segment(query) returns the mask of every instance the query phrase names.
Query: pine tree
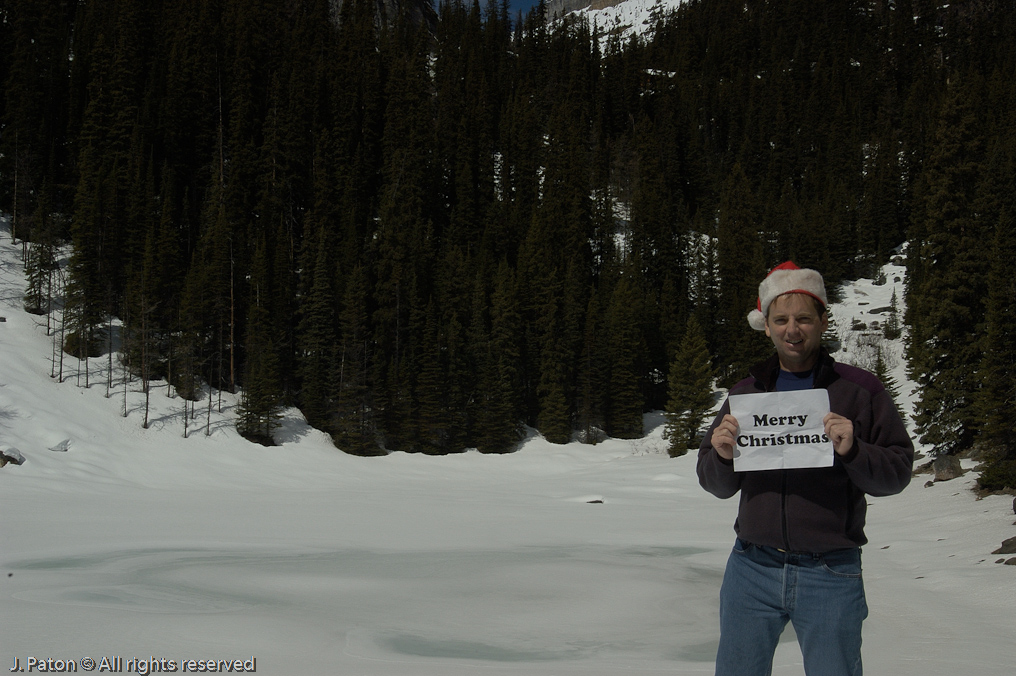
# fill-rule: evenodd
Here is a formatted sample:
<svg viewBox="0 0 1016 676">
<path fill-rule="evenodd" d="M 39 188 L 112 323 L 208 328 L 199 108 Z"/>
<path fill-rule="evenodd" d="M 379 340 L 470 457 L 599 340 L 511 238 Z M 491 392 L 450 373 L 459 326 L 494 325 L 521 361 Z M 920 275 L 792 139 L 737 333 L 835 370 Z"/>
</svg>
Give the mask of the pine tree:
<svg viewBox="0 0 1016 676">
<path fill-rule="evenodd" d="M 908 296 L 908 323 L 912 326 L 908 348 L 909 366 L 921 396 L 915 405 L 915 421 L 923 443 L 932 445 L 934 455 L 953 455 L 972 447 L 979 426 L 975 410 L 975 396 L 980 387 L 976 369 L 981 363 L 985 289 L 982 258 L 977 251 L 987 229 L 975 203 L 982 176 L 983 141 L 974 112 L 973 89 L 954 85 L 941 113 L 934 150 L 926 166 L 910 244 L 912 250 L 908 260 L 908 275 L 915 274 Z"/>
<path fill-rule="evenodd" d="M 0 125 L 3 129 L 0 141 L 0 203 L 11 218 L 11 234 L 14 241 L 37 238 L 32 233 L 37 205 L 44 189 L 47 193 L 50 213 L 66 212 L 69 201 L 68 188 L 73 186 L 68 155 L 71 151 L 67 118 L 70 107 L 68 80 L 69 56 L 78 3 L 67 3 L 56 0 L 6 0 L 3 5 L 3 26 L 0 30 L 0 92 Z"/>
<path fill-rule="evenodd" d="M 692 314 L 687 323 L 684 336 L 671 364 L 669 376 L 669 397 L 666 410 L 667 422 L 663 438 L 671 440 L 667 451 L 671 457 L 685 455 L 689 448 L 698 446 L 700 428 L 714 404 L 713 395 L 713 376 L 710 356 L 704 336 L 696 318 Z"/>
<path fill-rule="evenodd" d="M 584 443 L 596 443 L 602 439 L 606 425 L 608 362 L 605 345 L 604 324 L 604 314 L 598 292 L 594 290 L 590 297 L 586 310 L 585 318 L 586 324 L 581 355 L 578 366 L 576 400 L 576 423 L 580 440 Z"/>
<path fill-rule="evenodd" d="M 279 366 L 274 343 L 268 305 L 272 292 L 269 281 L 267 253 L 265 238 L 260 238 L 253 261 L 251 285 L 251 298 L 248 311 L 244 377 L 237 415 L 237 430 L 242 436 L 266 445 L 273 445 L 272 432 L 280 425 L 282 402 Z"/>
<path fill-rule="evenodd" d="M 747 314 L 756 306 L 758 298 L 758 286 L 766 274 L 758 208 L 746 176 L 740 165 L 735 165 L 720 197 L 717 227 L 717 269 L 720 281 L 719 298 L 719 359 L 723 367 L 720 376 L 722 383 L 729 383 L 741 377 L 756 362 L 766 354 L 771 346 L 761 339 L 746 321 Z"/>
<path fill-rule="evenodd" d="M 159 334 L 157 316 L 160 303 L 157 289 L 156 234 L 153 227 L 147 233 L 142 256 L 131 264 L 128 274 L 126 323 L 124 329 L 124 362 L 142 379 L 142 390 L 145 395 L 145 409 L 142 427 L 147 429 L 149 425 L 150 395 L 150 383 L 155 377 L 155 366 L 158 359 Z"/>
<path fill-rule="evenodd" d="M 373 364 L 372 382 L 375 419 L 386 448 L 402 450 L 415 443 L 412 384 L 417 376 L 423 327 L 420 311 L 414 318 L 413 309 L 424 309 L 430 297 L 436 251 L 434 235 L 432 141 L 430 121 L 434 118 L 430 96 L 425 33 L 412 26 L 406 17 L 401 17 L 393 29 L 392 50 L 392 72 L 387 89 L 389 99 L 384 133 L 383 180 L 377 212 L 377 232 L 371 244 L 372 272 L 376 281 L 374 292 L 375 308 L 371 318 L 377 350 Z"/>
<path fill-rule="evenodd" d="M 180 310 L 182 327 L 187 344 L 183 349 L 193 356 L 195 368 L 203 370 L 208 385 L 220 390 L 233 388 L 232 367 L 234 348 L 233 326 L 235 319 L 234 248 L 233 235 L 222 200 L 221 179 L 215 176 L 207 197 L 203 217 L 203 231 L 198 241 L 184 284 Z"/>
<path fill-rule="evenodd" d="M 988 453 L 989 465 L 981 474 L 979 482 L 982 487 L 990 489 L 1016 488 L 1016 426 L 1013 419 L 1013 411 L 1016 406 L 1016 310 L 1013 306 L 1013 300 L 1016 296 L 1016 278 L 1012 273 L 1012 261 L 1016 259 L 1016 222 L 1011 211 L 1006 210 L 996 227 L 994 241 L 990 251 L 984 358 L 980 370 L 980 378 L 983 386 L 979 394 L 978 407 L 982 415 L 984 444 Z"/>
<path fill-rule="evenodd" d="M 329 254 L 331 248 L 325 228 L 321 228 L 316 237 L 307 239 L 307 243 L 317 250 L 313 267 L 305 270 L 312 282 L 302 299 L 299 324 L 297 333 L 300 349 L 299 372 L 301 385 L 299 399 L 301 410 L 313 426 L 328 428 L 334 390 L 332 383 L 335 354 L 334 346 L 338 342 L 333 283 L 332 264 Z"/>
<path fill-rule="evenodd" d="M 558 302 L 552 300 L 541 307 L 541 325 L 543 330 L 539 358 L 539 380 L 537 390 L 539 409 L 537 428 L 550 443 L 565 444 L 571 439 L 572 419 L 568 390 L 570 379 L 568 368 L 570 360 L 562 334 L 563 312 Z"/>
<path fill-rule="evenodd" d="M 606 322 L 608 346 L 609 372 L 609 399 L 607 415 L 607 431 L 610 436 L 618 438 L 640 438 L 643 434 L 643 421 L 644 397 L 642 390 L 642 371 L 645 358 L 645 343 L 640 327 L 642 299 L 637 276 L 628 270 L 620 277 L 612 294 Z"/>
<path fill-rule="evenodd" d="M 49 332 L 49 314 L 52 308 L 53 275 L 60 269 L 56 258 L 57 246 L 57 227 L 49 198 L 49 190 L 43 189 L 38 196 L 38 204 L 32 226 L 33 241 L 30 246 L 25 271 L 28 282 L 24 302 L 26 311 L 34 314 L 47 316 L 47 336 Z"/>
<path fill-rule="evenodd" d="M 522 436 L 521 378 L 519 336 L 521 321 L 513 272 L 505 260 L 499 264 L 493 283 L 490 304 L 490 337 L 484 342 L 474 343 L 480 352 L 478 357 L 479 379 L 476 396 L 480 400 L 477 408 L 474 437 L 477 448 L 485 453 L 507 453 L 515 448 Z M 482 335 L 482 329 L 477 329 L 473 335 Z M 478 314 L 474 311 L 474 319 L 482 321 Z"/>
<path fill-rule="evenodd" d="M 889 315 L 883 329 L 883 335 L 888 340 L 897 340 L 902 334 L 900 323 L 898 304 L 898 296 L 894 287 L 891 298 Z"/>
<path fill-rule="evenodd" d="M 351 273 L 347 282 L 340 319 L 341 341 L 335 364 L 336 374 L 332 377 L 336 388 L 334 422 L 331 427 L 336 446 L 345 452 L 357 455 L 375 455 L 379 454 L 370 379 L 372 355 L 368 321 L 368 296 L 367 281 L 362 268 L 358 265 Z"/>
<path fill-rule="evenodd" d="M 108 264 L 112 244 L 111 225 L 115 220 L 115 184 L 109 156 L 102 152 L 107 142 L 108 131 L 112 128 L 113 100 L 110 83 L 110 54 L 101 37 L 94 52 L 96 65 L 92 80 L 89 84 L 90 98 L 81 135 L 82 148 L 78 157 L 79 177 L 75 195 L 71 232 L 73 249 L 68 266 L 68 280 L 65 312 L 71 329 L 65 349 L 83 360 L 90 353 L 97 328 L 103 324 L 107 287 L 112 274 Z"/>
<path fill-rule="evenodd" d="M 899 389 L 895 377 L 891 374 L 889 365 L 885 355 L 886 347 L 882 341 L 878 341 L 875 346 L 876 351 L 874 367 L 872 370 L 873 374 L 880 380 L 894 403 L 902 419 L 906 421 L 906 416 L 899 402 Z"/>
<path fill-rule="evenodd" d="M 425 309 L 425 326 L 421 348 L 422 352 L 422 362 L 419 369 L 414 396 L 414 405 L 417 411 L 417 432 L 414 436 L 418 438 L 420 449 L 428 453 L 443 453 L 449 450 L 449 439 L 451 432 L 446 403 L 447 390 L 444 375 L 445 371 L 441 332 L 438 326 L 437 310 L 432 300 Z"/>
</svg>

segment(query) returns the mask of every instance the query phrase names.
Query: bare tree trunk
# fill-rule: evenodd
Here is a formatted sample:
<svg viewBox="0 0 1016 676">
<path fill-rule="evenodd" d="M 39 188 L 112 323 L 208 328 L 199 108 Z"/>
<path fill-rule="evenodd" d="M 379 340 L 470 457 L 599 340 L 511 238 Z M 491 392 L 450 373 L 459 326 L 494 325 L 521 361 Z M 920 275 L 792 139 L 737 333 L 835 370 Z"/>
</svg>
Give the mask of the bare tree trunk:
<svg viewBox="0 0 1016 676">
<path fill-rule="evenodd" d="M 107 381 L 106 398 L 110 398 L 111 394 L 113 378 L 113 366 L 112 333 L 112 314 L 110 314 L 108 319 L 107 328 L 108 367 L 107 376 Z"/>
<path fill-rule="evenodd" d="M 53 279 L 54 271 L 51 263 L 48 267 L 47 276 L 47 336 L 51 336 L 52 324 L 53 298 Z"/>
<path fill-rule="evenodd" d="M 59 355 L 59 373 L 58 382 L 63 382 L 63 361 L 66 320 L 66 297 L 65 299 L 64 306 L 61 311 L 61 320 L 59 338 L 59 347 L 58 351 Z M 65 291 L 66 285 L 62 284 L 61 286 Z"/>
<path fill-rule="evenodd" d="M 12 244 L 17 244 L 17 235 L 16 235 L 18 220 L 18 206 L 19 202 L 18 198 L 19 160 L 19 134 L 16 130 L 15 135 L 14 188 L 13 197 L 13 210 L 11 224 L 11 230 Z"/>
<path fill-rule="evenodd" d="M 144 293 L 142 293 L 141 304 L 141 359 L 142 385 L 145 396 L 145 408 L 143 428 L 148 430 L 149 424 L 149 407 L 150 403 L 149 368 L 148 342 L 147 327 L 147 310 Z"/>
<path fill-rule="evenodd" d="M 130 342 L 126 331 L 122 334 L 121 349 L 123 373 L 122 381 L 123 385 L 123 417 L 128 417 L 128 391 L 129 389 L 131 365 L 129 348 Z M 124 311 L 123 325 L 126 326 L 130 324 L 130 312 L 129 305 L 126 305 Z"/>
<path fill-rule="evenodd" d="M 205 437 L 210 436 L 210 423 L 212 411 L 212 395 L 211 386 L 209 383 L 208 392 L 208 402 L 207 413 L 206 426 Z"/>
<path fill-rule="evenodd" d="M 235 363 L 235 296 L 233 268 L 233 261 L 232 240 L 230 240 L 230 334 L 229 341 L 230 363 L 230 379 L 229 384 L 230 388 L 230 392 L 235 394 L 236 390 Z M 221 411 L 221 401 L 220 403 L 220 413 Z"/>
<path fill-rule="evenodd" d="M 56 365 L 57 361 L 56 346 L 56 335 L 51 335 L 51 373 L 50 375 L 51 379 L 56 377 Z"/>
</svg>

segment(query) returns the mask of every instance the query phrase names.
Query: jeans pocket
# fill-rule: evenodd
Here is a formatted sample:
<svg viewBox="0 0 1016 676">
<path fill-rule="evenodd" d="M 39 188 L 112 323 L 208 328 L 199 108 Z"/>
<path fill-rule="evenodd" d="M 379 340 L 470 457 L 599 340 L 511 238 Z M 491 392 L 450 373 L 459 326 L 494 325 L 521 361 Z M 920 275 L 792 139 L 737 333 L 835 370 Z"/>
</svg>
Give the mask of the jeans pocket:
<svg viewBox="0 0 1016 676">
<path fill-rule="evenodd" d="M 826 553 L 821 557 L 822 568 L 827 572 L 835 576 L 843 578 L 852 578 L 859 579 L 862 575 L 861 558 L 859 549 L 845 549 Z"/>
</svg>

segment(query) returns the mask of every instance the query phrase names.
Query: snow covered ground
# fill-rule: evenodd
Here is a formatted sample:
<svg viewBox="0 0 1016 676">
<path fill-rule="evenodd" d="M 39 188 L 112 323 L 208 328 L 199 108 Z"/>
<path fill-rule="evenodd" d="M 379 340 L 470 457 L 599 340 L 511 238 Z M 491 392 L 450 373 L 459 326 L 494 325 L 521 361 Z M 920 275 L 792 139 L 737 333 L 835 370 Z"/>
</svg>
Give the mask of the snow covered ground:
<svg viewBox="0 0 1016 676">
<path fill-rule="evenodd" d="M 238 437 L 231 423 L 233 400 L 213 415 L 206 437 L 203 411 L 184 439 L 181 400 L 154 388 L 150 429 L 142 429 L 143 398 L 135 381 L 127 392 L 128 416 L 122 417 L 124 391 L 118 382 L 108 399 L 98 360 L 90 388 L 51 379 L 51 344 L 42 319 L 22 311 L 23 273 L 7 228 L 0 227 L 0 364 L 0 443 L 20 449 L 26 463 L 0 468 L 0 665 L 54 669 L 120 656 L 123 673 L 150 671 L 152 657 L 162 669 L 198 669 L 197 660 L 255 660 L 258 673 L 380 676 L 710 674 L 718 633 L 717 600 L 723 566 L 732 541 L 736 502 L 715 499 L 696 484 L 694 455 L 667 458 L 660 414 L 646 416 L 646 438 L 634 441 L 609 440 L 596 446 L 549 444 L 535 434 L 513 455 L 349 457 L 290 411 L 274 449 L 253 445 Z M 871 614 L 863 631 L 867 673 L 900 676 L 1009 675 L 1016 660 L 1016 567 L 998 565 L 990 552 L 1016 533 L 1010 497 L 975 498 L 972 474 L 927 488 L 921 476 L 900 496 L 871 500 L 864 571 Z M 841 330 L 888 302 L 899 268 L 890 268 L 886 286 L 856 283 L 833 311 Z M 800 654 L 789 628 L 775 660 L 777 675 L 802 675 Z"/>
</svg>

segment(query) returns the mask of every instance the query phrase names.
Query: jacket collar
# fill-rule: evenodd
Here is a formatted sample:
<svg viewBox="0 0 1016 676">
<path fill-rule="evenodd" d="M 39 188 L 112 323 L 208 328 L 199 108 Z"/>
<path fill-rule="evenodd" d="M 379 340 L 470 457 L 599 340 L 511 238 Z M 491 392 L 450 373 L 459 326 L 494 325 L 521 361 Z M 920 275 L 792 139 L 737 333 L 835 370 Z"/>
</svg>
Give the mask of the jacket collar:
<svg viewBox="0 0 1016 676">
<path fill-rule="evenodd" d="M 778 355 L 774 353 L 770 358 L 753 366 L 748 372 L 766 392 L 774 391 L 780 368 Z M 823 345 L 819 353 L 819 357 L 814 368 L 814 388 L 826 388 L 839 377 L 835 370 L 836 362 Z"/>
</svg>

